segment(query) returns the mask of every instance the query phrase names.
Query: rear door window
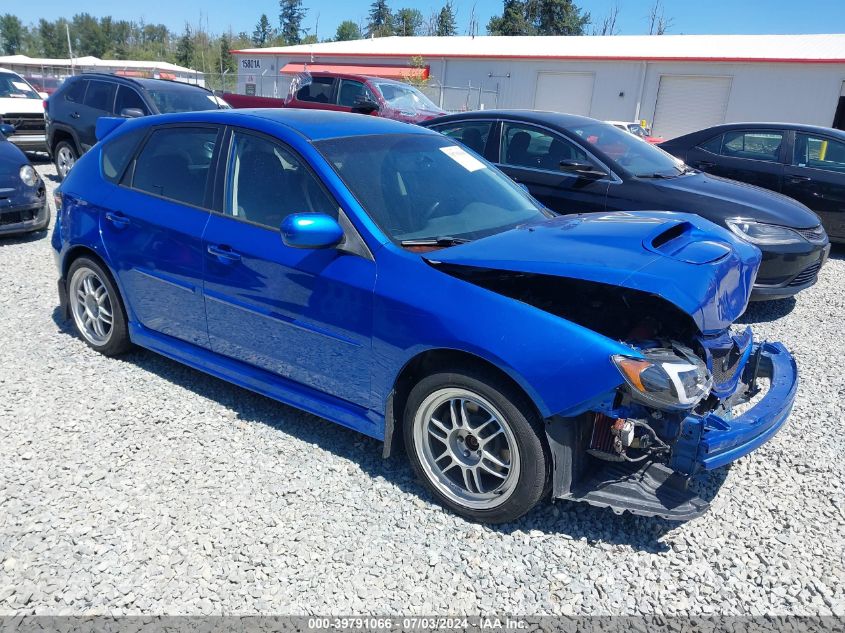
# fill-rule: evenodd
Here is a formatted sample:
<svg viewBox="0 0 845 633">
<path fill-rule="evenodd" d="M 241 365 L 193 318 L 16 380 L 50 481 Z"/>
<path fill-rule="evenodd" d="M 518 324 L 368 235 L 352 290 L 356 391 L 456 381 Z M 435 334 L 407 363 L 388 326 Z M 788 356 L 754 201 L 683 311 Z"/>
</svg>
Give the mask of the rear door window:
<svg viewBox="0 0 845 633">
<path fill-rule="evenodd" d="M 114 83 L 99 81 L 89 81 L 89 85 L 84 100 L 84 104 L 91 108 L 107 112 L 111 112 L 113 107 L 116 87 Z"/>
<path fill-rule="evenodd" d="M 209 173 L 217 142 L 218 129 L 210 127 L 170 127 L 154 130 L 136 160 L 132 184 L 132 188 L 193 206 L 203 206 Z"/>
<path fill-rule="evenodd" d="M 82 103 L 84 98 L 88 82 L 84 80 L 71 82 L 64 95 L 65 100 L 76 103 Z"/>
<path fill-rule="evenodd" d="M 793 165 L 800 167 L 807 167 L 839 172 L 845 172 L 845 142 L 829 139 L 824 137 L 797 133 L 793 161 Z"/>
<path fill-rule="evenodd" d="M 755 131 L 737 131 L 725 133 L 721 148 L 721 155 L 729 157 L 778 162 L 783 139 L 783 133 L 778 131 L 753 130 Z"/>
<path fill-rule="evenodd" d="M 301 88 L 296 94 L 296 99 L 301 101 L 330 104 L 335 78 L 328 77 L 313 77 L 311 83 Z"/>
</svg>

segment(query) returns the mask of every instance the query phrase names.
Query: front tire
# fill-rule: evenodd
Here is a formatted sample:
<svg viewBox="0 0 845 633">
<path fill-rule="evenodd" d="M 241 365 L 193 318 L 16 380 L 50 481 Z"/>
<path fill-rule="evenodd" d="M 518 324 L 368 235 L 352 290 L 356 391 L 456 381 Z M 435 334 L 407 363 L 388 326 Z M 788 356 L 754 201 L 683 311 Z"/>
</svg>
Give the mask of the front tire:
<svg viewBox="0 0 845 633">
<path fill-rule="evenodd" d="M 410 392 L 404 414 L 403 432 L 408 455 L 413 469 L 442 505 L 469 519 L 487 523 L 501 523 L 515 520 L 533 508 L 545 492 L 550 464 L 541 420 L 528 399 L 507 381 L 491 372 L 467 368 L 459 371 L 432 374 L 422 379 Z"/>
<path fill-rule="evenodd" d="M 80 257 L 71 264 L 67 277 L 67 294 L 70 311 L 77 330 L 85 342 L 93 349 L 107 356 L 115 356 L 128 350 L 131 345 L 125 315 L 120 296 L 109 274 L 95 261 L 86 257 Z"/>
<path fill-rule="evenodd" d="M 54 151 L 56 171 L 60 180 L 64 180 L 67 175 L 79 157 L 78 153 L 73 143 L 66 140 L 62 140 L 57 144 Z"/>
</svg>

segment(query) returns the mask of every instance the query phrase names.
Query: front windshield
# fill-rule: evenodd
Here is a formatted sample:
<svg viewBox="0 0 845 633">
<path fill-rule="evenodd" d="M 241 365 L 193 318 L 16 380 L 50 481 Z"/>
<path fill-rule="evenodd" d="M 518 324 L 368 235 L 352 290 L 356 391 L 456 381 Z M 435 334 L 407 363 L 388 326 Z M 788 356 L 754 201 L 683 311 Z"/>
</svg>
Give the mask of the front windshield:
<svg viewBox="0 0 845 633">
<path fill-rule="evenodd" d="M 418 111 L 422 110 L 435 111 L 439 111 L 438 107 L 420 91 L 412 86 L 398 83 L 378 82 L 375 85 L 381 93 L 386 103 L 393 108 L 406 111 Z"/>
<path fill-rule="evenodd" d="M 460 239 L 472 240 L 508 230 L 519 225 L 540 220 L 550 216 L 532 198 L 500 172 L 446 137 L 424 134 L 392 134 L 348 137 L 319 141 L 314 144 L 331 164 L 377 225 L 394 241 Z"/>
<path fill-rule="evenodd" d="M 171 87 L 148 89 L 148 93 L 156 105 L 160 113 L 170 113 L 199 111 L 219 109 L 217 98 L 211 93 L 200 88 L 181 87 Z"/>
<path fill-rule="evenodd" d="M 683 162 L 664 151 L 635 137 L 631 134 L 608 124 L 593 123 L 568 129 L 583 139 L 588 145 L 596 148 L 634 176 L 641 177 L 673 177 L 685 173 L 686 167 Z"/>
<path fill-rule="evenodd" d="M 12 73 L 0 73 L 0 98 L 38 99 L 41 99 L 38 93 L 22 78 Z"/>
</svg>

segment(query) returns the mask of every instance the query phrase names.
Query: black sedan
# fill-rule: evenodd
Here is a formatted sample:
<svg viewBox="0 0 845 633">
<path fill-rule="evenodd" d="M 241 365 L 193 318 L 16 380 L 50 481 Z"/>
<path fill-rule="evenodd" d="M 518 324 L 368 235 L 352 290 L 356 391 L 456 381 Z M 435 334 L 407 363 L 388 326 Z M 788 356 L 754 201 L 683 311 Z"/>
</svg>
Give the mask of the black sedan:
<svg viewBox="0 0 845 633">
<path fill-rule="evenodd" d="M 40 230 L 48 227 L 50 216 L 49 207 L 47 203 L 45 185 L 23 152 L 16 146 L 4 138 L 15 131 L 11 125 L 0 124 L 0 236 L 10 234 Z"/>
<path fill-rule="evenodd" d="M 828 238 L 817 215 L 805 206 L 784 196 L 753 186 L 701 173 L 665 152 L 609 124 L 585 117 L 549 112 L 489 110 L 449 115 L 422 124 L 458 140 L 497 165 L 514 180 L 524 184 L 532 194 L 549 208 L 560 213 L 620 210 L 666 210 L 695 213 L 729 229 L 761 249 L 764 256 L 751 299 L 772 299 L 790 296 L 814 284 L 830 249 Z"/>
<path fill-rule="evenodd" d="M 712 127 L 664 142 L 659 146 L 694 167 L 712 174 L 726 177 L 756 185 L 784 194 L 806 205 L 819 215 L 831 241 L 845 242 L 845 131 L 814 126 L 774 123 L 734 123 Z"/>
</svg>

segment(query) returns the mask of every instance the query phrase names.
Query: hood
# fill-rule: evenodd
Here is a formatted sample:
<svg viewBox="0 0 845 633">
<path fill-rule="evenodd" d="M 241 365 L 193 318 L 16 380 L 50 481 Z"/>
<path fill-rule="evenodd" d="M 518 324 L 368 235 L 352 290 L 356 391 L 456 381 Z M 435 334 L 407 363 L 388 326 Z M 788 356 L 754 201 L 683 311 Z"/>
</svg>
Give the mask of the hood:
<svg viewBox="0 0 845 633">
<path fill-rule="evenodd" d="M 43 100 L 31 98 L 0 98 L 0 116 L 9 113 L 44 113 Z"/>
<path fill-rule="evenodd" d="M 742 314 L 748 302 L 761 257 L 757 248 L 734 237 L 728 232 L 697 216 L 667 212 L 620 212 L 616 213 L 561 216 L 432 253 L 425 258 L 435 266 L 439 263 L 485 269 L 538 274 L 589 281 L 632 289 L 659 296 L 688 314 L 703 333 L 717 332 L 726 328 Z"/>
<path fill-rule="evenodd" d="M 699 172 L 665 180 L 653 180 L 654 186 L 675 198 L 674 192 L 684 193 L 684 200 L 689 202 L 688 208 L 683 210 L 701 213 L 715 220 L 714 214 L 721 218 L 745 216 L 759 221 L 801 229 L 813 228 L 821 224 L 818 216 L 805 206 L 791 198 L 756 186 Z"/>
</svg>

